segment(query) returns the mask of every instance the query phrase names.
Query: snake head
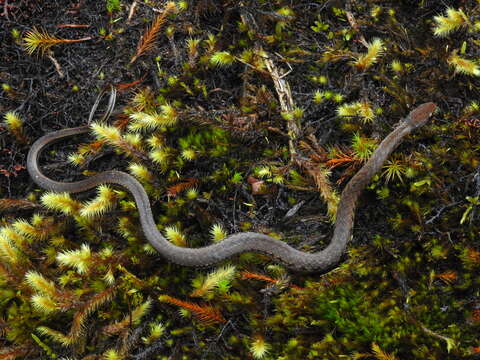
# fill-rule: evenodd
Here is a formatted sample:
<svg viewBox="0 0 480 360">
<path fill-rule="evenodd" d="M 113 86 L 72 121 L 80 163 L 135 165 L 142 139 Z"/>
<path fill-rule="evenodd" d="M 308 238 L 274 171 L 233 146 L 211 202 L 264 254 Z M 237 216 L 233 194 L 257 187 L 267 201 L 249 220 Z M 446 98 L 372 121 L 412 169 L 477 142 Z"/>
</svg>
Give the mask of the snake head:
<svg viewBox="0 0 480 360">
<path fill-rule="evenodd" d="M 420 105 L 410 112 L 407 118 L 408 123 L 415 129 L 424 125 L 428 120 L 437 107 L 435 103 L 429 102 Z"/>
</svg>

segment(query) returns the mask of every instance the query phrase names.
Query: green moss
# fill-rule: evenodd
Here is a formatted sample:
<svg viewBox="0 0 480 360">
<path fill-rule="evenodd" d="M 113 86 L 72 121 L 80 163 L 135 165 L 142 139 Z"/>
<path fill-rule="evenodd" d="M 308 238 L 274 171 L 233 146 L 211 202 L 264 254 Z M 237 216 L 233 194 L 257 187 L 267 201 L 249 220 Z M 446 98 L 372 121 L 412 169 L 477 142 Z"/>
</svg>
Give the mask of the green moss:
<svg viewBox="0 0 480 360">
<path fill-rule="evenodd" d="M 159 230 L 181 229 L 182 240 L 193 247 L 211 244 L 211 227 L 221 225 L 225 235 L 241 231 L 260 231 L 313 252 L 328 244 L 331 231 L 314 177 L 298 163 L 306 160 L 312 169 L 330 169 L 330 178 L 340 191 L 400 119 L 415 105 L 432 100 L 441 108 L 424 128 L 407 137 L 361 196 L 352 241 L 341 264 L 327 274 L 293 274 L 261 254 L 247 253 L 230 260 L 234 265 L 223 278 L 213 270 L 192 269 L 165 262 L 143 238 L 134 201 L 124 188 L 110 190 L 104 213 L 97 210 L 94 221 L 85 215 L 86 196 L 42 196 L 51 210 L 41 205 L 39 196 L 24 194 L 32 206 L 19 209 L 20 215 L 7 213 L 0 219 L 0 331 L 7 349 L 27 349 L 30 357 L 127 358 L 243 359 L 255 356 L 266 359 L 303 359 L 380 358 L 379 351 L 401 359 L 455 359 L 471 357 L 478 348 L 480 266 L 478 165 L 479 154 L 477 66 L 473 63 L 478 45 L 475 3 L 465 1 L 461 9 L 448 9 L 439 2 L 384 2 L 365 0 L 345 4 L 320 0 L 306 5 L 282 0 L 247 2 L 239 8 L 226 1 L 180 2 L 156 42 L 157 51 L 124 69 L 121 64 L 130 59 L 144 28 L 144 20 L 156 15 L 149 5 L 136 8 L 132 22 L 127 27 L 128 7 L 120 1 L 107 0 L 104 4 L 110 16 L 100 15 L 111 28 L 99 32 L 112 34 L 109 42 L 81 45 L 115 49 L 121 74 L 154 73 L 157 88 L 139 84 L 114 124 L 96 124 L 97 140 L 80 145 L 69 159 L 87 175 L 104 170 L 93 159 L 110 156 L 116 167 L 128 169 L 141 180 L 151 200 Z M 23 107 L 28 92 L 6 75 L 2 87 L 9 111 Z M 6 140 L 5 154 L 25 153 L 29 135 L 40 136 L 34 126 L 9 127 L 23 132 Z M 266 64 L 270 58 L 291 90 L 293 102 L 285 112 Z M 14 179 L 22 169 L 0 166 L 1 179 Z M 58 162 L 63 150 L 52 150 L 41 162 Z M 74 83 L 82 90 L 92 85 L 74 79 Z M 105 67 L 95 80 L 101 81 L 109 73 Z M 163 295 L 175 299 L 168 303 L 157 300 Z M 254 352 L 267 343 L 268 353 Z M 23 113 L 26 125 L 33 115 Z"/>
</svg>

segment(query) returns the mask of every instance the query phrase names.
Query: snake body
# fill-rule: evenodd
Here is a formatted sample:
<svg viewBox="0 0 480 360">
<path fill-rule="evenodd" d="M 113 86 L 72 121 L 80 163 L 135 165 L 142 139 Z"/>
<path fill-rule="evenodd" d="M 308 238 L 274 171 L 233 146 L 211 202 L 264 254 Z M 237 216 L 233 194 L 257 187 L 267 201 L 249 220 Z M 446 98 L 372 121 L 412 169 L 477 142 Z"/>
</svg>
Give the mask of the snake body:
<svg viewBox="0 0 480 360">
<path fill-rule="evenodd" d="M 126 173 L 118 171 L 106 171 L 77 182 L 58 182 L 50 179 L 41 172 L 38 161 L 41 153 L 48 145 L 67 137 L 88 132 L 89 126 L 70 128 L 49 133 L 38 139 L 32 146 L 28 154 L 27 163 L 28 172 L 35 183 L 46 190 L 73 193 L 83 192 L 101 184 L 109 183 L 121 185 L 129 190 L 134 197 L 139 213 L 139 217 L 145 237 L 158 252 L 169 261 L 186 266 L 201 267 L 213 265 L 240 253 L 249 252 L 257 252 L 265 254 L 293 270 L 306 272 L 327 271 L 338 263 L 352 234 L 356 204 L 361 192 L 383 165 L 388 157 L 407 135 L 417 128 L 423 126 L 436 108 L 435 103 L 426 103 L 414 108 L 380 144 L 360 170 L 353 176 L 344 189 L 339 202 L 333 236 L 329 245 L 319 252 L 311 253 L 300 251 L 283 242 L 261 233 L 249 232 L 236 233 L 215 244 L 199 248 L 189 248 L 176 246 L 167 240 L 158 230 L 154 220 L 148 196 L 142 185 L 133 177 Z"/>
</svg>

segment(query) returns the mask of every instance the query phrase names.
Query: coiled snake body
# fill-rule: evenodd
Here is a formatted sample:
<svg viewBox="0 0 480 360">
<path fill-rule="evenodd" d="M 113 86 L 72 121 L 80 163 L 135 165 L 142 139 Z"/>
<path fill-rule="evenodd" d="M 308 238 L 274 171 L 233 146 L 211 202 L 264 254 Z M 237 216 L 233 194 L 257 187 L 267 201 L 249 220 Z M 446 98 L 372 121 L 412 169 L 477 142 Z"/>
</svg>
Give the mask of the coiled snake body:
<svg viewBox="0 0 480 360">
<path fill-rule="evenodd" d="M 144 234 L 152 246 L 169 261 L 186 266 L 210 266 L 240 253 L 247 252 L 257 252 L 265 254 L 284 264 L 292 270 L 309 272 L 324 271 L 328 270 L 338 263 L 351 236 L 357 200 L 361 192 L 380 169 L 388 157 L 407 135 L 417 128 L 423 126 L 436 108 L 435 103 L 425 103 L 414 109 L 380 144 L 370 158 L 348 183 L 342 192 L 337 212 L 333 236 L 329 245 L 324 249 L 315 253 L 308 253 L 297 250 L 283 242 L 261 233 L 245 232 L 234 234 L 217 243 L 200 248 L 188 248 L 176 246 L 170 242 L 159 232 L 155 223 L 147 194 L 141 184 L 134 178 L 126 173 L 118 171 L 106 171 L 80 181 L 68 183 L 51 180 L 41 172 L 38 162 L 40 154 L 45 147 L 63 138 L 88 132 L 88 126 L 66 129 L 49 133 L 37 140 L 32 146 L 28 154 L 27 163 L 28 172 L 36 184 L 45 189 L 52 191 L 74 193 L 82 192 L 104 183 L 118 184 L 128 189 L 134 197 L 139 213 L 139 217 Z"/>
</svg>

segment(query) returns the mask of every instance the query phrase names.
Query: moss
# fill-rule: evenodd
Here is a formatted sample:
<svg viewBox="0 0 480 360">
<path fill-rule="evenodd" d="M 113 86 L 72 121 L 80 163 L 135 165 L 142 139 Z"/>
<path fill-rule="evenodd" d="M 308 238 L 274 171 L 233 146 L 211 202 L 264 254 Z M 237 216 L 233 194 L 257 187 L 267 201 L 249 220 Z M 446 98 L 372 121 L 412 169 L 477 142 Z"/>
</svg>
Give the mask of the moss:
<svg viewBox="0 0 480 360">
<path fill-rule="evenodd" d="M 480 246 L 479 239 L 479 147 L 477 85 L 478 10 L 474 1 L 464 1 L 460 10 L 438 2 L 386 1 L 329 2 L 249 1 L 236 8 L 228 1 L 170 1 L 165 11 L 146 5 L 132 9 L 126 2 L 107 0 L 98 9 L 87 3 L 82 11 L 97 18 L 101 36 L 94 42 L 69 43 L 49 30 L 24 34 L 69 71 L 69 81 L 54 84 L 50 71 L 41 69 L 49 90 L 27 87 L 34 75 L 21 79 L 2 70 L 2 89 L 5 98 L 4 129 L 11 133 L 0 156 L 0 226 L 0 333 L 5 343 L 1 354 L 12 359 L 70 357 L 89 359 L 198 359 L 337 359 L 341 358 L 456 359 L 478 355 Z M 369 157 L 378 143 L 414 105 L 433 100 L 440 108 L 428 125 L 406 139 L 368 186 L 359 205 L 353 239 L 341 264 L 327 274 L 293 274 L 261 254 L 243 254 L 214 269 L 192 269 L 167 263 L 143 239 L 135 203 L 124 188 L 99 188 L 99 195 L 33 194 L 19 184 L 15 200 L 10 195 L 14 178 L 26 180 L 21 163 L 30 141 L 49 129 L 69 125 L 90 111 L 91 98 L 82 102 L 83 89 L 102 88 L 104 80 L 123 79 L 123 73 L 130 78 L 117 83 L 123 107 L 110 123 L 93 122 L 91 138 L 82 144 L 58 146 L 42 158 L 59 179 L 71 180 L 74 169 L 66 169 L 65 158 L 87 176 L 112 167 L 127 169 L 142 182 L 150 198 L 157 226 L 173 243 L 195 247 L 210 244 L 238 231 L 261 231 L 308 251 L 317 251 L 330 241 L 329 207 L 319 199 L 340 190 Z M 60 110 L 57 97 L 68 105 L 71 97 L 80 103 L 75 116 L 60 125 L 46 122 Z M 270 73 L 270 60 L 279 71 L 276 81 L 284 80 L 293 95 L 287 112 Z M 52 5 L 41 11 L 55 11 L 55 16 L 41 17 L 48 28 L 72 21 Z M 9 42 L 7 55 L 21 50 L 13 23 L 2 30 Z M 40 67 L 31 58 L 24 70 Z M 84 74 L 81 61 L 90 64 Z M 99 58 L 108 65 L 98 69 Z"/>
</svg>

